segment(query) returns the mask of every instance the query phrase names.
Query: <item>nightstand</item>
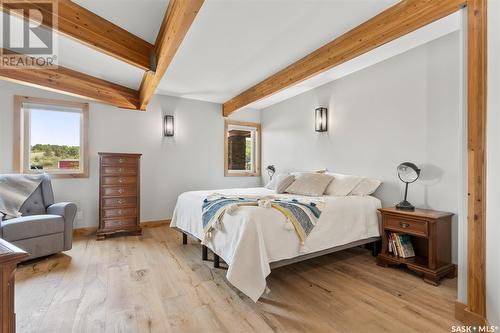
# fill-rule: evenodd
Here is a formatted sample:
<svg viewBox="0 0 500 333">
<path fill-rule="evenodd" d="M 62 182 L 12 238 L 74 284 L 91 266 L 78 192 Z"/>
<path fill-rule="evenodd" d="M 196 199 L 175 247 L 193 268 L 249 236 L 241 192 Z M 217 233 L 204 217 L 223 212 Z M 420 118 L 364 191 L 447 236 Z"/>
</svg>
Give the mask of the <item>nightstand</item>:
<svg viewBox="0 0 500 333">
<path fill-rule="evenodd" d="M 435 285 L 439 285 L 440 280 L 444 277 L 453 278 L 457 275 L 455 265 L 451 263 L 451 218 L 453 214 L 444 212 L 420 209 L 415 209 L 415 211 L 404 211 L 393 208 L 383 208 L 379 210 L 382 215 L 383 230 L 382 237 L 382 250 L 377 259 L 377 264 L 381 266 L 396 265 L 404 265 L 410 269 L 422 275 L 425 282 Z M 405 258 L 399 257 L 389 252 L 389 233 L 394 233 L 405 234 L 409 236 L 415 253 L 415 257 Z"/>
</svg>

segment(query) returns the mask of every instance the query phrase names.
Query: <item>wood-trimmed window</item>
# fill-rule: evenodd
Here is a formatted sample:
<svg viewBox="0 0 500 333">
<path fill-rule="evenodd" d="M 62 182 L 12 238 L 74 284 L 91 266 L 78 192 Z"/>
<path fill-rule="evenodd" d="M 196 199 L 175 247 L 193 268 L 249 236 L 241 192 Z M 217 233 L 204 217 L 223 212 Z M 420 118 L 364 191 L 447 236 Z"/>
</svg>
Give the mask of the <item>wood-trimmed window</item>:
<svg viewBox="0 0 500 333">
<path fill-rule="evenodd" d="M 89 105 L 86 103 L 49 99 L 21 96 L 14 96 L 14 172 L 21 173 L 49 173 L 55 178 L 85 178 L 89 176 L 88 149 L 88 133 Z"/>
<path fill-rule="evenodd" d="M 225 176 L 234 176 L 238 177 L 247 176 L 260 176 L 260 162 L 261 128 L 260 124 L 248 122 L 225 120 L 224 133 L 224 172 Z"/>
</svg>

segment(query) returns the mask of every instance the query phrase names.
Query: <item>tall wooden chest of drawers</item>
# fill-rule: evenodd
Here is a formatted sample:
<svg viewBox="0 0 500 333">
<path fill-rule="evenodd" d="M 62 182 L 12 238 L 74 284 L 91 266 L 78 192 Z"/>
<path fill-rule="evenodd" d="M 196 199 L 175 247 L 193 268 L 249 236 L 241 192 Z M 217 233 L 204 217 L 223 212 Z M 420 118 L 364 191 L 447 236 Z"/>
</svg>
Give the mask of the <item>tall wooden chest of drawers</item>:
<svg viewBox="0 0 500 333">
<path fill-rule="evenodd" d="M 122 232 L 127 232 L 135 234 L 141 234 L 140 221 L 140 162 L 141 154 L 103 153 L 99 153 L 100 173 L 99 202 L 100 206 L 99 213 L 99 228 L 97 232 L 97 240 L 104 239 L 106 235 Z"/>
</svg>

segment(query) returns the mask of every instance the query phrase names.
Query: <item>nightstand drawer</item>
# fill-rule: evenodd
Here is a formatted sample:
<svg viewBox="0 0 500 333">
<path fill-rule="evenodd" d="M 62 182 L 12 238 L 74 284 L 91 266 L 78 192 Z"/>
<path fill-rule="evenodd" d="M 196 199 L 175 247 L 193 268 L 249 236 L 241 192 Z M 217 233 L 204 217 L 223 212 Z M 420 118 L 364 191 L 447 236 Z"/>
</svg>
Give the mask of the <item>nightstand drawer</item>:
<svg viewBox="0 0 500 333">
<path fill-rule="evenodd" d="M 386 216 L 384 223 L 384 228 L 400 232 L 427 237 L 428 235 L 428 225 L 427 221 L 413 220 L 406 219 L 398 217 Z"/>
</svg>

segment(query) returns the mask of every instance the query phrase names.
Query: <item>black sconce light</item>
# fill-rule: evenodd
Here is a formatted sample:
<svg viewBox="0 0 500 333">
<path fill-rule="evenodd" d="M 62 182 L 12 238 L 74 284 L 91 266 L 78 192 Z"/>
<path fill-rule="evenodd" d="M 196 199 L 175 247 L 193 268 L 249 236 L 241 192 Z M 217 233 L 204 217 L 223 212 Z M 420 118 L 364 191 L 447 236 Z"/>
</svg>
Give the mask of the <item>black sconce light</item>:
<svg viewBox="0 0 500 333">
<path fill-rule="evenodd" d="M 408 188 L 408 184 L 416 181 L 419 177 L 421 170 L 413 163 L 409 162 L 405 162 L 400 164 L 397 168 L 398 176 L 401 181 L 405 183 L 405 187 L 404 200 L 397 204 L 396 208 L 400 210 L 414 211 L 415 207 L 411 203 L 407 201 Z"/>
<path fill-rule="evenodd" d="M 164 118 L 164 136 L 174 136 L 174 116 L 170 115 L 165 115 Z"/>
<path fill-rule="evenodd" d="M 320 108 L 315 109 L 315 131 L 318 132 L 326 132 L 327 130 L 327 125 L 328 119 L 327 112 L 328 114 L 328 109 L 323 107 L 318 107 Z"/>
</svg>

